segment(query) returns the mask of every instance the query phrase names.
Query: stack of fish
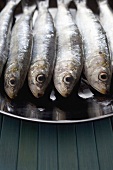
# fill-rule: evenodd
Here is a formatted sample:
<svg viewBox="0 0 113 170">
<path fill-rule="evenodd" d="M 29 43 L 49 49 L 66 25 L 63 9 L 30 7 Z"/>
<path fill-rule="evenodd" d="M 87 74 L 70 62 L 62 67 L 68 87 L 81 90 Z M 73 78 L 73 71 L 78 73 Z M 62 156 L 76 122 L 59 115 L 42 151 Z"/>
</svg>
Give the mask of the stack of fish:
<svg viewBox="0 0 113 170">
<path fill-rule="evenodd" d="M 74 20 L 68 7 L 72 0 L 57 0 L 58 8 L 54 22 L 50 12 L 49 11 L 49 0 L 33 2 L 27 0 L 9 0 L 0 14 L 0 77 L 5 68 L 4 77 L 4 88 L 7 94 L 11 98 L 15 98 L 18 94 L 24 83 L 27 76 L 28 76 L 28 85 L 33 95 L 37 98 L 43 96 L 53 77 L 55 89 L 64 97 L 66 97 L 70 95 L 76 87 L 81 77 L 82 71 L 89 85 L 99 92 L 103 94 L 109 93 L 112 75 L 113 59 L 113 44 L 112 40 L 113 34 L 113 14 L 108 4 L 107 0 L 97 0 L 100 8 L 100 21 L 86 5 L 86 0 L 74 0 L 77 7 L 76 16 L 76 20 Z M 22 1 L 23 12 L 12 28 L 14 8 Z M 38 15 L 33 27 L 33 15 L 37 5 Z M 109 22 L 106 22 L 106 18 L 110 20 Z"/>
</svg>

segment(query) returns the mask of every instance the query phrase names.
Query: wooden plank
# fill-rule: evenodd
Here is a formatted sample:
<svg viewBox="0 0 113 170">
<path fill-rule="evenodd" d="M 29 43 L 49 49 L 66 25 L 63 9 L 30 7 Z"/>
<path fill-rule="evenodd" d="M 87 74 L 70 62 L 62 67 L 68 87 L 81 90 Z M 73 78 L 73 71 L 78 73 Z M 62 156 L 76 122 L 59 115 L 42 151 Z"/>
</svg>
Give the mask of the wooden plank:
<svg viewBox="0 0 113 170">
<path fill-rule="evenodd" d="M 58 158 L 59 170 L 78 170 L 78 164 L 77 151 L 76 140 L 75 129 L 75 125 L 67 124 L 68 125 L 64 124 L 66 125 L 59 125 L 58 128 Z"/>
<path fill-rule="evenodd" d="M 37 155 L 38 147 L 37 149 L 38 143 L 38 125 L 37 123 L 33 123 L 25 121 L 23 121 L 21 122 L 20 135 L 19 147 L 18 154 L 18 159 L 17 170 L 37 170 Z"/>
<path fill-rule="evenodd" d="M 93 168 L 95 170 L 99 170 L 98 157 L 96 147 L 94 132 L 93 128 L 93 124 L 91 123 L 80 123 L 82 124 L 77 124 L 76 127 L 77 143 L 78 151 L 79 167 L 80 170 L 91 170 Z"/>
<path fill-rule="evenodd" d="M 99 160 L 100 170 L 104 170 L 108 169 L 109 170 L 113 170 L 113 135 L 112 128 L 111 124 L 110 119 L 103 119 L 105 120 L 100 120 L 95 122 L 94 125 L 96 139 L 98 154 Z"/>
<path fill-rule="evenodd" d="M 3 114 L 0 113 L 0 137 L 1 139 L 1 134 L 2 126 Z"/>
<path fill-rule="evenodd" d="M 11 118 L 6 116 L 3 116 L 3 120 L 1 136 L 0 145 L 0 170 L 15 170 L 17 165 L 18 146 L 19 138 L 19 129 L 20 121 L 16 119 Z"/>
<path fill-rule="evenodd" d="M 39 124 L 39 147 L 38 152 L 39 150 L 38 155 L 38 170 L 57 170 L 57 132 L 56 125 L 48 124 Z"/>
</svg>

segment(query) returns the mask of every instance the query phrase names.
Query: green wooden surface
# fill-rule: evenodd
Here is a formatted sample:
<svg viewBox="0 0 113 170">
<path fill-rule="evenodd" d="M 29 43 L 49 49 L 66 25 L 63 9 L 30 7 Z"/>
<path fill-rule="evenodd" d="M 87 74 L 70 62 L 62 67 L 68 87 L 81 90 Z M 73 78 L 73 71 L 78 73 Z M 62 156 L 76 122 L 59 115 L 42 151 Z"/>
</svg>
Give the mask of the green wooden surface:
<svg viewBox="0 0 113 170">
<path fill-rule="evenodd" d="M 93 122 L 76 124 L 53 125 L 51 124 L 36 123 L 24 121 L 22 121 L 12 118 L 5 116 L 2 117 L 0 114 L 0 129 L 1 133 L 0 144 L 0 170 L 113 170 L 113 118 L 109 118 L 102 120 Z"/>
<path fill-rule="evenodd" d="M 58 165 L 57 158 L 57 132 L 56 125 L 46 124 L 39 124 L 39 144 L 38 161 L 38 170 L 57 170 Z"/>
<path fill-rule="evenodd" d="M 93 170 L 99 170 L 98 158 L 97 151 L 96 147 L 95 140 L 94 132 L 92 122 L 91 123 L 77 124 L 76 127 L 77 143 L 78 152 L 79 168 L 81 170 L 91 170 L 93 166 Z"/>
<path fill-rule="evenodd" d="M 20 122 L 19 120 L 15 120 L 11 118 L 4 116 L 3 118 L 2 127 L 0 143 L 0 170 L 16 170 L 17 164 L 18 150 L 20 130 Z"/>
<path fill-rule="evenodd" d="M 98 154 L 99 162 L 100 166 L 100 170 L 113 170 L 113 133 L 110 119 L 105 119 L 101 121 L 96 121 L 94 124 L 95 133 L 97 146 Z"/>
<path fill-rule="evenodd" d="M 25 121 L 21 121 L 20 132 L 19 146 L 18 153 L 18 157 L 17 170 L 37 170 L 37 161 L 38 157 L 37 159 L 38 145 L 38 127 L 36 123 L 30 123 Z"/>
<path fill-rule="evenodd" d="M 59 125 L 58 128 L 58 158 L 59 170 L 78 170 L 78 162 L 77 149 L 76 140 L 75 129 L 75 125 L 67 124 L 69 125 Z"/>
<path fill-rule="evenodd" d="M 3 115 L 1 113 L 0 116 L 0 139 L 1 137 L 2 124 Z"/>
</svg>

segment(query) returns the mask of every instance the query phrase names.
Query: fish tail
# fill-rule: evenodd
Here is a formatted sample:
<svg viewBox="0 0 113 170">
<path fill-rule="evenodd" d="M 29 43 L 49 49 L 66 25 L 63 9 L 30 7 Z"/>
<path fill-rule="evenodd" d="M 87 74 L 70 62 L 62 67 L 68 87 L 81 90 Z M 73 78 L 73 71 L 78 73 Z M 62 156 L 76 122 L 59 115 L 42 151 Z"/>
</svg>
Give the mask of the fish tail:
<svg viewBox="0 0 113 170">
<path fill-rule="evenodd" d="M 22 8 L 24 13 L 28 13 L 32 14 L 34 11 L 36 7 L 36 3 L 35 0 L 21 0 L 22 4 Z"/>
<path fill-rule="evenodd" d="M 97 2 L 107 2 L 109 0 L 97 0 Z"/>
<path fill-rule="evenodd" d="M 64 5 L 68 6 L 72 0 L 57 0 L 57 4 L 59 5 L 62 4 L 66 4 Z"/>
<path fill-rule="evenodd" d="M 49 6 L 49 0 L 40 0 L 42 1 L 36 0 L 37 5 L 39 10 L 44 8 L 48 8 Z"/>
<path fill-rule="evenodd" d="M 108 0 L 97 0 L 97 2 L 98 4 L 103 3 L 108 3 Z"/>
<path fill-rule="evenodd" d="M 81 4 L 86 5 L 87 1 L 88 0 L 74 0 L 75 4 L 77 5 Z"/>
<path fill-rule="evenodd" d="M 7 4 L 9 2 L 15 3 L 13 4 L 18 5 L 19 4 L 21 0 L 7 0 Z"/>
</svg>

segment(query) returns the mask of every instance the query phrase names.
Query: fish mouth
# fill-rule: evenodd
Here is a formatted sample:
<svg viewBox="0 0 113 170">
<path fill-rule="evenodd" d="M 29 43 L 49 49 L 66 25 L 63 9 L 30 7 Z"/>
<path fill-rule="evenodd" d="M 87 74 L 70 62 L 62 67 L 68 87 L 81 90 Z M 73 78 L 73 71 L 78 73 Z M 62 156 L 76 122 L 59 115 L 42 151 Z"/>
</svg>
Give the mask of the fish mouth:
<svg viewBox="0 0 113 170">
<path fill-rule="evenodd" d="M 108 94 L 108 91 L 105 89 L 100 89 L 102 90 L 97 89 L 96 90 L 102 94 Z"/>
<path fill-rule="evenodd" d="M 104 95 L 109 93 L 109 90 L 107 89 L 101 88 L 103 89 L 95 88 L 95 87 L 91 85 L 96 91 L 102 94 L 104 94 Z"/>
<path fill-rule="evenodd" d="M 61 89 L 56 87 L 56 88 L 60 95 L 66 98 L 67 97 L 70 95 L 70 92 L 66 91 L 68 90 L 64 91 L 66 90 L 61 90 Z"/>
<path fill-rule="evenodd" d="M 63 97 L 67 97 L 71 94 L 67 92 L 68 93 L 62 93 L 62 94 Z"/>
<path fill-rule="evenodd" d="M 34 96 L 37 98 L 39 98 L 43 96 L 45 94 L 43 93 L 38 93 Z"/>
<path fill-rule="evenodd" d="M 6 90 L 7 95 L 12 99 L 15 99 L 13 98 L 17 97 L 17 93 L 14 93 L 13 91 L 13 93 Z"/>
<path fill-rule="evenodd" d="M 42 93 L 42 91 L 39 90 L 41 89 L 38 89 L 33 83 L 31 88 L 31 86 L 29 86 L 32 93 L 36 98 L 39 98 L 43 96 L 44 94 L 44 89 Z"/>
<path fill-rule="evenodd" d="M 33 90 L 31 90 L 32 94 L 37 98 L 39 98 L 43 96 L 44 94 L 44 92 L 36 92 Z"/>
<path fill-rule="evenodd" d="M 69 94 L 60 93 L 61 96 L 65 97 L 65 98 L 69 96 Z"/>
</svg>

